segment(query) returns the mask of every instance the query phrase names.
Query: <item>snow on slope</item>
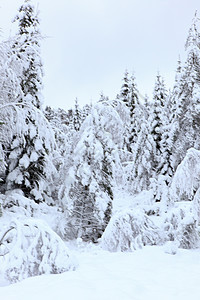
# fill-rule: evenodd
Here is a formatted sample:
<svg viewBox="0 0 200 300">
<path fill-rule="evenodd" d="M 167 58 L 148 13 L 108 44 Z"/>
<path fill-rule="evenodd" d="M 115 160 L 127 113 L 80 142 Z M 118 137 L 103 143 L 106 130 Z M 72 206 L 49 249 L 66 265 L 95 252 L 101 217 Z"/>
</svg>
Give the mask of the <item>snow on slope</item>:
<svg viewBox="0 0 200 300">
<path fill-rule="evenodd" d="M 3 300 L 56 300 L 64 300 L 68 299 L 73 300 L 151 300 L 187 300 L 185 299 L 199 300 L 200 290 L 199 280 L 200 276 L 200 250 L 178 250 L 177 255 L 171 255 L 164 252 L 164 247 L 153 246 L 149 246 L 131 253 L 112 253 L 104 251 L 97 247 L 92 246 L 91 249 L 84 250 L 82 249 L 71 250 L 79 260 L 79 267 L 76 271 L 63 273 L 58 275 L 45 275 L 29 278 L 19 283 L 0 288 L 0 299 Z"/>
</svg>

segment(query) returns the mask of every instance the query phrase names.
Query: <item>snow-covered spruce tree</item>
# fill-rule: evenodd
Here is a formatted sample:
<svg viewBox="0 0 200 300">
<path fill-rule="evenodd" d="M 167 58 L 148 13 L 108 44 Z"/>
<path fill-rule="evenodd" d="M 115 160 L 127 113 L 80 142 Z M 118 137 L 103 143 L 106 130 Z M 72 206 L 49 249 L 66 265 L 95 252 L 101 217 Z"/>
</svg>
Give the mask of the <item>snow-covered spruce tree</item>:
<svg viewBox="0 0 200 300">
<path fill-rule="evenodd" d="M 149 121 L 151 125 L 151 134 L 156 145 L 156 155 L 154 159 L 154 170 L 157 171 L 160 161 L 161 155 L 161 151 L 162 135 L 164 130 L 163 126 L 165 123 L 165 109 L 164 111 L 165 106 L 165 102 L 167 97 L 166 90 L 163 79 L 162 79 L 160 75 L 158 74 L 156 78 L 156 79 L 153 96 L 153 101 L 152 110 L 150 116 Z"/>
<path fill-rule="evenodd" d="M 165 198 L 164 202 L 168 202 L 168 186 L 171 180 L 173 174 L 172 157 L 172 152 L 171 127 L 171 120 L 169 116 L 169 109 L 167 104 L 169 103 L 169 96 L 167 95 L 167 91 L 165 87 L 164 81 L 158 73 L 156 80 L 153 97 L 154 102 L 151 108 L 151 112 L 149 116 L 149 122 L 151 125 L 151 134 L 154 141 L 156 150 L 152 165 L 154 170 L 155 178 L 152 182 L 152 188 L 154 192 L 155 201 L 159 201 Z"/>
<path fill-rule="evenodd" d="M 119 93 L 118 98 L 122 101 L 128 106 L 129 106 L 129 94 L 130 90 L 129 79 L 129 74 L 127 70 L 126 69 L 124 75 L 123 79 L 123 83 L 121 87 L 120 94 Z"/>
<path fill-rule="evenodd" d="M 39 108 L 41 107 L 41 88 L 42 79 L 41 62 L 39 52 L 39 42 L 40 36 L 38 28 L 39 21 L 34 11 L 34 7 L 30 4 L 30 1 L 25 1 L 24 5 L 22 5 L 16 18 L 19 24 L 19 33 L 12 39 L 12 48 L 11 57 L 17 58 L 17 62 L 20 67 L 18 73 L 16 73 L 15 63 L 11 65 L 12 71 L 18 79 L 17 84 L 17 90 L 16 97 L 10 100 L 15 103 L 8 105 L 13 113 L 14 117 L 12 121 L 13 126 L 12 131 L 12 136 L 9 143 L 4 145 L 6 156 L 6 160 L 7 166 L 4 183 L 6 183 L 5 190 L 17 188 L 21 188 L 27 197 L 32 197 L 37 201 L 44 200 L 44 196 L 50 196 L 50 191 L 47 191 L 47 187 L 51 185 L 52 173 L 55 169 L 52 163 L 52 155 L 54 147 L 54 136 L 52 131 L 50 125 Z M 7 119 L 4 125 L 10 127 L 11 120 Z M 4 116 L 6 112 L 4 108 L 3 112 Z"/>
<path fill-rule="evenodd" d="M 130 79 L 129 88 L 129 98 L 128 107 L 130 114 L 130 123 L 127 129 L 127 135 L 128 133 L 127 142 L 127 148 L 131 153 L 132 151 L 132 150 L 134 143 L 136 143 L 140 129 L 142 115 L 143 113 L 142 109 L 142 105 L 140 104 L 139 99 L 137 87 L 135 80 L 135 76 L 133 74 Z"/>
<path fill-rule="evenodd" d="M 82 115 L 81 110 L 79 106 L 78 100 L 76 97 L 75 102 L 75 103 L 73 111 L 73 121 L 74 129 L 77 131 L 79 131 L 82 123 Z"/>
<path fill-rule="evenodd" d="M 173 113 L 173 104 L 171 104 L 171 95 L 168 95 L 163 112 L 162 127 L 162 133 L 160 145 L 160 157 L 158 157 L 157 176 L 156 191 L 156 201 L 161 200 L 169 202 L 168 188 L 171 182 L 174 172 L 174 168 L 172 154 L 173 145 L 172 132 L 173 134 L 172 125 L 174 120 L 175 114 L 174 116 L 175 110 Z"/>
<path fill-rule="evenodd" d="M 115 164 L 117 164 L 119 159 L 118 156 L 117 148 L 112 139 L 112 135 L 109 133 L 108 129 L 112 130 L 111 122 L 115 119 L 116 113 L 113 108 L 99 102 L 92 110 L 90 115 L 85 120 L 81 128 L 80 137 L 74 149 L 72 166 L 69 170 L 67 180 L 67 184 L 69 185 L 67 193 L 67 205 L 70 212 L 68 218 L 68 224 L 65 229 L 66 238 L 73 238 L 80 237 L 86 241 L 88 240 L 95 241 L 101 236 L 107 225 L 110 219 L 112 210 L 113 188 L 113 179 L 115 171 Z M 110 113 L 110 120 L 108 117 Z"/>
<path fill-rule="evenodd" d="M 68 168 L 71 166 L 71 155 L 72 155 L 77 136 L 79 136 L 79 131 L 75 131 L 73 120 L 73 113 L 71 109 L 67 112 L 62 109 L 53 109 L 47 106 L 45 110 L 45 115 L 49 121 L 53 130 L 55 135 L 56 147 L 56 151 L 53 152 L 53 163 L 55 166 L 57 171 L 54 175 L 54 198 L 59 200 L 63 198 L 65 189 L 65 179 Z"/>
<path fill-rule="evenodd" d="M 141 125 L 137 140 L 133 146 L 133 150 L 132 161 L 128 163 L 125 169 L 126 174 L 127 178 L 128 189 L 133 193 L 137 193 L 143 190 L 148 190 L 150 186 L 152 178 L 155 178 L 155 173 L 153 164 L 156 153 L 156 144 L 150 132 L 150 128 L 149 124 L 146 119 L 144 115 L 142 120 L 141 118 Z"/>
<path fill-rule="evenodd" d="M 176 117 L 178 112 L 178 108 L 177 103 L 179 97 L 182 89 L 183 88 L 182 73 L 182 64 L 181 59 L 179 56 L 177 63 L 177 67 L 175 75 L 175 81 L 172 92 L 170 94 L 168 98 L 167 106 L 168 116 L 170 122 L 173 122 Z"/>
<path fill-rule="evenodd" d="M 199 149 L 200 147 L 199 139 L 200 141 L 199 131 L 200 109 L 199 111 L 200 103 L 200 70 L 200 34 L 198 30 L 199 23 L 196 13 L 190 28 L 186 43 L 187 58 L 185 64 L 182 68 L 179 77 L 177 92 L 177 111 L 173 126 L 174 127 L 173 134 L 174 147 L 173 148 L 173 157 L 175 170 L 185 156 L 188 149 L 192 147 Z"/>
<path fill-rule="evenodd" d="M 39 13 L 31 2 L 31 0 L 25 0 L 23 5 L 19 9 L 18 13 L 13 22 L 18 22 L 18 32 L 15 37 L 13 41 L 13 53 L 18 56 L 18 58 L 23 60 L 23 71 L 22 76 L 20 79 L 20 83 L 23 94 L 27 102 L 31 101 L 32 104 L 38 108 L 41 108 L 42 102 L 42 96 L 41 92 L 42 88 L 42 80 L 43 72 L 42 63 L 40 55 L 41 50 L 41 35 L 39 26 L 40 24 L 38 13 Z M 24 98 L 21 100 L 24 101 Z"/>
<path fill-rule="evenodd" d="M 166 112 L 165 125 L 165 129 L 163 133 L 164 136 L 163 141 L 162 147 L 164 147 L 165 148 L 161 150 L 166 154 L 163 157 L 163 161 L 165 161 L 167 166 L 163 165 L 165 167 L 161 169 L 161 174 L 165 174 L 168 175 L 168 181 L 170 181 L 170 179 L 174 173 L 177 166 L 175 160 L 174 152 L 175 148 L 174 147 L 174 142 L 175 144 L 177 138 L 177 134 L 180 130 L 179 125 L 179 113 L 178 100 L 180 96 L 181 92 L 183 88 L 182 64 L 181 63 L 180 56 L 177 63 L 177 68 L 175 76 L 175 81 L 174 86 L 172 91 L 168 96 L 166 103 L 165 112 Z M 166 159 L 164 158 L 166 155 Z"/>
<path fill-rule="evenodd" d="M 31 197 L 37 200 L 44 200 L 44 197 L 50 196 L 50 189 L 49 191 L 53 171 L 55 174 L 55 169 L 52 163 L 52 155 L 54 148 L 54 136 L 48 122 L 44 117 L 40 110 L 36 109 L 33 105 L 22 104 L 18 103 L 10 103 L 0 106 L 0 110 L 1 116 L 4 120 L 1 130 L 1 142 L 4 160 L 3 164 L 4 168 L 1 178 L 0 191 L 4 192 L 12 189 L 19 188 L 23 190 L 26 196 Z M 28 121 L 29 115 L 34 122 L 35 123 Z"/>
<path fill-rule="evenodd" d="M 125 124 L 124 137 L 124 143 L 123 150 L 126 151 L 132 152 L 132 148 L 137 139 L 138 132 L 140 129 L 140 120 L 142 113 L 142 106 L 139 101 L 138 91 L 136 83 L 135 77 L 133 74 L 129 79 L 129 75 L 127 70 L 126 70 L 124 75 L 123 84 L 121 88 L 120 94 L 117 97 L 116 101 L 122 101 L 127 107 L 128 119 L 130 120 Z"/>
<path fill-rule="evenodd" d="M 6 190 L 18 188 L 24 192 L 25 196 L 33 198 L 36 201 L 47 201 L 51 196 L 51 192 L 49 189 L 52 183 L 52 176 L 56 171 L 52 162 L 52 158 L 54 149 L 54 135 L 50 125 L 41 112 L 32 105 L 27 105 L 22 104 L 24 107 L 19 109 L 20 115 L 20 120 L 17 120 L 16 127 L 19 122 L 24 123 L 19 125 L 21 129 L 20 135 L 17 127 L 13 134 L 13 138 L 9 147 L 7 147 L 7 175 L 5 180 L 6 184 Z M 29 117 L 31 121 L 30 123 Z"/>
</svg>

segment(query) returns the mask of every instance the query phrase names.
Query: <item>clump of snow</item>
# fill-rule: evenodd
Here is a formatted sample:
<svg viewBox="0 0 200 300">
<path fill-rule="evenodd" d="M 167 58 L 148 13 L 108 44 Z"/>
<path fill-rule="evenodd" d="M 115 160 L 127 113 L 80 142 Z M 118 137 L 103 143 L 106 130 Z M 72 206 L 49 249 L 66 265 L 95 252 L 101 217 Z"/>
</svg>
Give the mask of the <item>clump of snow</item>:
<svg viewBox="0 0 200 300">
<path fill-rule="evenodd" d="M 174 255 L 177 254 L 179 243 L 178 243 L 174 241 L 169 241 L 165 243 L 164 248 L 164 252 L 168 254 Z"/>
<path fill-rule="evenodd" d="M 24 167 L 25 169 L 28 168 L 28 167 L 30 163 L 30 162 L 29 158 L 27 154 L 24 154 L 23 156 L 19 161 L 20 166 Z"/>
<path fill-rule="evenodd" d="M 65 244 L 55 232 L 43 221 L 31 218 L 24 218 L 26 219 L 14 220 L 6 225 L 8 226 L 1 231 L 0 248 L 0 257 L 1 273 L 5 279 L 12 283 L 19 281 L 28 277 L 44 274 L 56 274 L 71 270 L 75 270 L 77 265 L 75 259 L 71 257 Z"/>
<path fill-rule="evenodd" d="M 102 236 L 101 243 L 102 247 L 106 250 L 113 251 L 132 251 L 141 248 L 145 245 L 158 245 L 162 243 L 161 233 L 159 229 L 146 214 L 138 210 L 130 210 L 130 209 L 118 213 L 112 217 L 105 231 Z"/>
</svg>

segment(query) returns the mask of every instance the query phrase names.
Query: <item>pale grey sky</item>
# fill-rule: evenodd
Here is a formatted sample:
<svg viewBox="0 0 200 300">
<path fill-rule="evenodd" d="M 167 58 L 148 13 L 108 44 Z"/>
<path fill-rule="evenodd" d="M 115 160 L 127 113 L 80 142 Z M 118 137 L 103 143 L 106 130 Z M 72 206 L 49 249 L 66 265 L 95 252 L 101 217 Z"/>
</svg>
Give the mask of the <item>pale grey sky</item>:
<svg viewBox="0 0 200 300">
<path fill-rule="evenodd" d="M 77 96 L 81 105 L 89 102 L 98 100 L 101 91 L 113 99 L 119 91 L 122 83 L 123 72 L 127 68 L 130 72 L 134 70 L 139 90 L 143 95 L 147 93 L 151 98 L 157 71 L 163 76 L 168 87 L 172 85 L 178 57 L 180 55 L 184 59 L 184 45 L 192 19 L 196 10 L 200 11 L 200 0 L 195 0 L 65 0 L 33 0 L 33 3 L 39 4 L 42 34 L 50 37 L 42 43 L 42 55 L 45 69 L 44 90 L 45 104 L 55 107 L 70 108 Z M 23 0 L 0 0 L 0 25 L 3 37 L 8 37 L 11 26 L 11 22 Z"/>
</svg>

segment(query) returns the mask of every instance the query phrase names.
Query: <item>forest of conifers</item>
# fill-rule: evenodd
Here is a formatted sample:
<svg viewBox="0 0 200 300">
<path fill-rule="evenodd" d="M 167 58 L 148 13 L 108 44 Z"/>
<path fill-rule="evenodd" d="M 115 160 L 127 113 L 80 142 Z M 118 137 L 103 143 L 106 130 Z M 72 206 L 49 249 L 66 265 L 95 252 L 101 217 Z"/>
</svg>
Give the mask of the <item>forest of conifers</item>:
<svg viewBox="0 0 200 300">
<path fill-rule="evenodd" d="M 124 251 L 137 248 L 137 245 L 155 245 L 170 241 L 177 241 L 178 247 L 194 248 L 199 246 L 200 198 L 200 37 L 198 19 L 196 13 L 186 38 L 186 60 L 182 62 L 178 60 L 173 89 L 169 92 L 161 75 L 156 75 L 153 96 L 142 97 L 137 88 L 137 78 L 126 70 L 115 99 L 110 99 L 102 93 L 96 103 L 80 107 L 77 98 L 72 108 L 67 111 L 44 106 L 42 97 L 43 77 L 43 68 L 41 54 L 42 38 L 38 13 L 31 1 L 25 1 L 20 8 L 14 21 L 19 27 L 15 35 L 0 43 L 0 214 L 4 224 L 1 230 L 0 248 L 4 247 L 1 256 L 6 256 L 9 252 L 6 242 L 13 239 L 13 228 L 27 236 L 27 227 L 33 235 L 36 229 L 42 232 L 32 248 L 32 256 L 38 259 L 38 253 L 33 254 L 38 245 L 46 245 L 46 254 L 51 244 L 51 239 L 56 239 L 53 243 L 62 248 L 60 237 L 64 240 L 73 240 L 79 238 L 86 242 L 102 243 L 107 249 Z M 115 214 L 113 210 L 113 203 L 118 192 L 137 197 L 142 192 L 149 200 L 138 203 L 129 211 L 121 211 Z M 13 281 L 30 276 L 45 273 L 48 267 L 30 267 L 28 257 L 20 276 L 19 257 L 16 269 L 14 260 L 9 257 L 14 275 L 8 275 L 9 280 Z M 48 230 L 42 222 L 38 221 L 39 210 L 42 215 L 53 210 L 54 220 Z M 70 268 L 63 266 L 55 266 L 49 272 L 59 272 Z M 158 223 L 153 223 L 151 216 L 160 218 Z M 26 243 L 21 242 L 21 251 L 26 249 Z M 126 201 L 125 195 L 121 207 Z"/>
</svg>

